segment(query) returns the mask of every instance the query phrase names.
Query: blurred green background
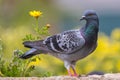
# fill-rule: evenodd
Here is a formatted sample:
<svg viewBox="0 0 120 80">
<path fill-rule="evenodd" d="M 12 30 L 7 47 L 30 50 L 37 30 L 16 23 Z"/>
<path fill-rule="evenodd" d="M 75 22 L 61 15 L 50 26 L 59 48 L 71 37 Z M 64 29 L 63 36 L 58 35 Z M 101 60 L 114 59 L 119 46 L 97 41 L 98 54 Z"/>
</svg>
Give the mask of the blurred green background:
<svg viewBox="0 0 120 80">
<path fill-rule="evenodd" d="M 9 63 L 13 55 L 13 51 L 17 49 L 21 50 L 26 51 L 26 47 L 25 49 L 22 44 L 22 40 L 25 36 L 26 34 L 30 34 L 30 33 L 34 34 L 33 28 L 35 25 L 35 21 L 33 17 L 29 16 L 29 11 L 34 10 L 39 10 L 43 12 L 43 14 L 39 19 L 39 26 L 43 26 L 47 24 L 51 24 L 50 30 L 50 34 L 52 35 L 59 32 L 70 29 L 79 28 L 79 27 L 84 25 L 84 22 L 80 24 L 79 20 L 86 9 L 92 9 L 96 10 L 100 20 L 100 30 L 99 35 L 98 46 L 95 52 L 89 56 L 82 60 L 78 61 L 76 68 L 78 73 L 81 74 L 86 74 L 93 71 L 112 72 L 120 72 L 120 58 L 119 60 L 120 52 L 120 14 L 119 5 L 120 1 L 116 0 L 110 0 L 112 1 L 106 0 L 107 1 L 101 0 L 99 1 L 97 0 L 88 1 L 82 0 L 35 0 L 0 0 L 0 41 L 2 41 L 2 47 L 0 47 L 1 52 L 3 56 L 2 57 L 5 61 Z M 39 76 L 43 73 L 45 72 L 49 72 L 53 74 L 54 75 L 66 75 L 67 73 L 65 68 L 64 67 L 63 62 L 56 58 L 48 55 L 40 55 L 40 60 L 30 64 L 31 65 L 36 65 L 35 70 L 30 73 L 30 76 Z"/>
</svg>

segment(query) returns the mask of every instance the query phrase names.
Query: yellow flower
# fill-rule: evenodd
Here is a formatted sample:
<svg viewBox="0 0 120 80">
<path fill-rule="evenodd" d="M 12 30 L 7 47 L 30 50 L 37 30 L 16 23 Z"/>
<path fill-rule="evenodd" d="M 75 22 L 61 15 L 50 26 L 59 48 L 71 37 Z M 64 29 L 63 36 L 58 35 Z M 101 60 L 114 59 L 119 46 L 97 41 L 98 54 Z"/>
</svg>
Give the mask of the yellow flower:
<svg viewBox="0 0 120 80">
<path fill-rule="evenodd" d="M 110 61 L 104 61 L 102 68 L 107 71 L 113 71 L 111 70 L 115 67 L 114 66 L 113 62 L 109 60 Z"/>
<path fill-rule="evenodd" d="M 113 40 L 120 40 L 120 28 L 117 28 L 113 30 L 111 36 Z"/>
<path fill-rule="evenodd" d="M 120 70 L 120 62 L 119 59 L 116 65 L 117 70 L 118 69 L 119 72 Z"/>
<path fill-rule="evenodd" d="M 34 18 L 38 19 L 38 17 L 42 15 L 42 12 L 41 11 L 37 11 L 33 10 L 35 11 L 31 11 L 30 10 L 29 15 L 34 17 Z"/>
<path fill-rule="evenodd" d="M 96 66 L 94 62 L 91 60 L 90 62 L 89 60 L 89 64 L 88 62 L 84 68 L 85 72 L 90 72 L 94 70 Z"/>
<path fill-rule="evenodd" d="M 33 61 L 28 64 L 27 68 L 31 67 L 32 66 L 38 66 L 39 65 L 41 61 L 37 58 L 36 57 L 36 61 Z"/>
</svg>

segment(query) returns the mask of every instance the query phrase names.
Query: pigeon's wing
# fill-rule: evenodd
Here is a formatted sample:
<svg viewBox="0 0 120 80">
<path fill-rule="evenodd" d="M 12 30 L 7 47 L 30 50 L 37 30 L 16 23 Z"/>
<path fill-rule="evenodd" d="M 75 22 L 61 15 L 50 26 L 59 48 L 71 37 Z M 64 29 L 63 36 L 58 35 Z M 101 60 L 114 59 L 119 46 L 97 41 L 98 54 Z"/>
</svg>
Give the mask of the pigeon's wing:
<svg viewBox="0 0 120 80">
<path fill-rule="evenodd" d="M 84 46 L 85 42 L 85 40 L 81 34 L 80 30 L 68 30 L 70 31 L 66 31 L 62 33 L 55 35 L 51 36 L 47 38 L 42 42 L 46 45 L 47 45 L 48 48 L 54 52 L 61 53 L 65 53 L 63 54 L 68 53 L 72 53 L 80 49 Z"/>
</svg>

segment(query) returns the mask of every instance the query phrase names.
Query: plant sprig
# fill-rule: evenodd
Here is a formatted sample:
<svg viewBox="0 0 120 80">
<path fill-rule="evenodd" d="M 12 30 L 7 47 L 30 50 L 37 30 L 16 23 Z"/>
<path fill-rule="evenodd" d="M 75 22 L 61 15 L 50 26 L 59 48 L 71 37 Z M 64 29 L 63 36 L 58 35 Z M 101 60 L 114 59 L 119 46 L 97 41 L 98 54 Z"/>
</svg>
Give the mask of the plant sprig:
<svg viewBox="0 0 120 80">
<path fill-rule="evenodd" d="M 45 37 L 50 35 L 49 32 L 50 24 L 46 24 L 45 26 L 41 27 L 39 27 L 39 19 L 38 19 L 42 14 L 42 12 L 40 11 L 31 11 L 29 12 L 30 16 L 34 17 L 36 21 L 36 25 L 33 30 L 34 30 L 35 34 L 36 35 L 31 34 L 27 34 L 25 37 L 24 39 L 23 37 L 23 41 L 31 40 L 35 40 L 42 39 Z M 34 36 L 34 37 L 33 38 L 33 36 Z"/>
</svg>

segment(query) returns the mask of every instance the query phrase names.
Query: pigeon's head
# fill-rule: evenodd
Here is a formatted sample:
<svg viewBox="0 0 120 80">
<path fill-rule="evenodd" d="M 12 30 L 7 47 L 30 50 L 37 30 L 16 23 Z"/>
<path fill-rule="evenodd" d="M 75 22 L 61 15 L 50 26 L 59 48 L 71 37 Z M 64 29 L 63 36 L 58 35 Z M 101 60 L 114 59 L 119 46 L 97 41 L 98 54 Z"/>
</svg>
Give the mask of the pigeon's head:
<svg viewBox="0 0 120 80">
<path fill-rule="evenodd" d="M 80 22 L 82 20 L 88 20 L 86 21 L 91 20 L 98 20 L 98 17 L 95 11 L 93 10 L 86 10 L 83 15 L 81 19 L 80 18 Z"/>
</svg>

